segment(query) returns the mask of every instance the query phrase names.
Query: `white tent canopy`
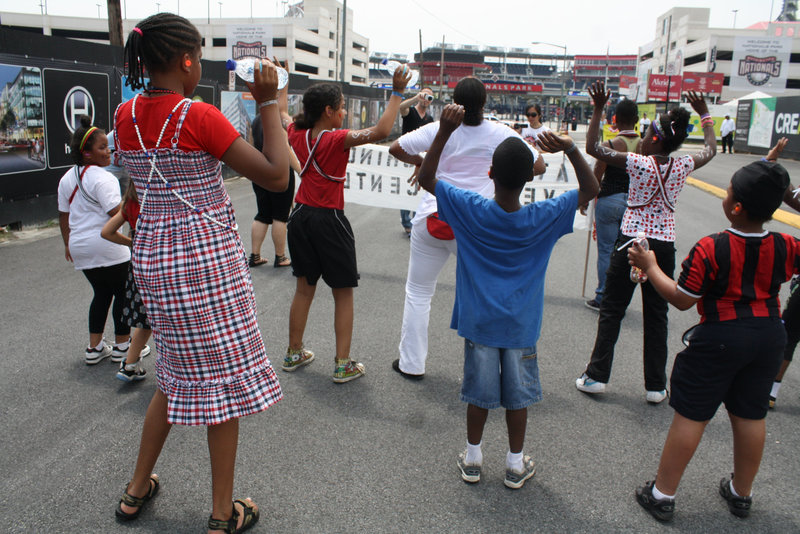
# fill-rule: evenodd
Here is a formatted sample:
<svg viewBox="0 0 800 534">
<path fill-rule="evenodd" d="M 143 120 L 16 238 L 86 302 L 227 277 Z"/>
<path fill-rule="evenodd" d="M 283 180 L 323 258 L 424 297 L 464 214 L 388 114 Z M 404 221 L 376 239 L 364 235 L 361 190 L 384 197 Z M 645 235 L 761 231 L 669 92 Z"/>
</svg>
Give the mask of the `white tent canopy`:
<svg viewBox="0 0 800 534">
<path fill-rule="evenodd" d="M 771 95 L 764 93 L 760 91 L 755 91 L 737 99 L 731 100 L 723 105 L 737 105 L 739 101 L 744 100 L 749 100 L 766 98 L 770 98 Z"/>
</svg>

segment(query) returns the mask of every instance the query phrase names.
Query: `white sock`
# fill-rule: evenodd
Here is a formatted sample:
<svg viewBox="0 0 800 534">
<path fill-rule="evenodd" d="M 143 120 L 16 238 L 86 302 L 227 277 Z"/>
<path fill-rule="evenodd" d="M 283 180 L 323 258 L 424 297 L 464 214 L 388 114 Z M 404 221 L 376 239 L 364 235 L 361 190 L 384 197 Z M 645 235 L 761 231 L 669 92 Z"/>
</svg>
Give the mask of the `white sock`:
<svg viewBox="0 0 800 534">
<path fill-rule="evenodd" d="M 128 349 L 130 345 L 130 338 L 128 341 L 121 343 L 115 344 L 115 348 L 121 351 L 124 351 Z"/>
<path fill-rule="evenodd" d="M 482 440 L 479 444 L 475 445 L 471 444 L 467 441 L 466 455 L 465 462 L 468 464 L 482 464 L 482 451 L 481 453 Z"/>
<path fill-rule="evenodd" d="M 653 487 L 652 492 L 653 497 L 657 500 L 663 500 L 665 499 L 670 500 L 674 500 L 675 496 L 676 495 L 669 495 L 665 494 L 658 490 L 658 489 L 654 483 Z"/>
<path fill-rule="evenodd" d="M 771 391 L 770 396 L 774 398 L 777 398 L 779 390 L 781 386 L 781 382 L 779 381 L 775 381 L 772 386 L 772 390 Z"/>
<path fill-rule="evenodd" d="M 737 497 L 741 497 L 741 495 L 740 495 L 736 492 L 732 483 L 732 478 L 729 483 L 729 486 L 731 491 L 733 495 Z M 752 496 L 752 492 L 751 495 L 746 496 L 748 497 Z"/>
<path fill-rule="evenodd" d="M 93 348 L 96 350 L 102 351 L 104 349 L 105 345 L 105 341 L 104 340 L 100 340 L 102 341 L 96 346 Z"/>
<path fill-rule="evenodd" d="M 509 450 L 507 453 L 507 468 L 517 471 L 521 471 L 523 468 L 523 452 L 521 451 L 518 453 L 513 453 Z"/>
</svg>

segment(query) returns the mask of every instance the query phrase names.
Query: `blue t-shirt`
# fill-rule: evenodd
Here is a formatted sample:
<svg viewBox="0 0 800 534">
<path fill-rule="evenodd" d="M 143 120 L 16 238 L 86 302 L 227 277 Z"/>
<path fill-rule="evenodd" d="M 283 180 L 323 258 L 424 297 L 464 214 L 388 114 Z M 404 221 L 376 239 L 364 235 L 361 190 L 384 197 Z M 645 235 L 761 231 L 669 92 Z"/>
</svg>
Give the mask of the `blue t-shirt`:
<svg viewBox="0 0 800 534">
<path fill-rule="evenodd" d="M 572 190 L 554 198 L 529 204 L 512 213 L 506 213 L 496 202 L 469 191 L 457 188 L 444 181 L 437 181 L 436 190 L 439 217 L 452 227 L 457 243 L 457 271 L 456 294 L 451 324 L 460 336 L 483 345 L 499 348 L 521 348 L 534 346 L 540 334 L 543 310 L 545 272 L 554 245 L 561 236 L 571 232 L 578 199 L 578 190 Z"/>
</svg>

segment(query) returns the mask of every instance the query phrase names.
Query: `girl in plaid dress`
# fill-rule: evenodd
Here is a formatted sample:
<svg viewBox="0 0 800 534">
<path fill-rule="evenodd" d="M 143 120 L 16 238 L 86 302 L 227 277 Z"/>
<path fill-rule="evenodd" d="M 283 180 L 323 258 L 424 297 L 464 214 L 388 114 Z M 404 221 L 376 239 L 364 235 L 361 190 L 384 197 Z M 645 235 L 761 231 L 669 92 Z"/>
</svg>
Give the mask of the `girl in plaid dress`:
<svg viewBox="0 0 800 534">
<path fill-rule="evenodd" d="M 268 60 L 255 73 L 255 83 L 249 85 L 262 120 L 265 140 L 262 154 L 246 142 L 214 106 L 184 98 L 194 92 L 201 76 L 201 35 L 189 21 L 174 14 L 160 13 L 142 21 L 130 32 L 125 48 L 128 82 L 134 90 L 144 86 L 146 92 L 119 106 L 114 120 L 117 151 L 136 186 L 141 206 L 133 247 L 134 272 L 153 330 L 157 350 L 156 369 L 158 387 L 146 414 L 136 468 L 116 511 L 122 520 L 135 519 L 160 487 L 158 477 L 151 473 L 172 424 L 206 425 L 212 476 L 212 512 L 208 524 L 209 532 L 242 532 L 258 521 L 258 509 L 250 499 L 232 501 L 234 467 L 238 437 L 238 417 L 263 411 L 283 397 L 258 329 L 252 283 L 230 200 L 222 184 L 220 160 L 266 189 L 279 192 L 287 187 L 288 156 L 277 104 L 277 70 Z M 151 82 L 145 87 L 145 70 Z"/>
</svg>

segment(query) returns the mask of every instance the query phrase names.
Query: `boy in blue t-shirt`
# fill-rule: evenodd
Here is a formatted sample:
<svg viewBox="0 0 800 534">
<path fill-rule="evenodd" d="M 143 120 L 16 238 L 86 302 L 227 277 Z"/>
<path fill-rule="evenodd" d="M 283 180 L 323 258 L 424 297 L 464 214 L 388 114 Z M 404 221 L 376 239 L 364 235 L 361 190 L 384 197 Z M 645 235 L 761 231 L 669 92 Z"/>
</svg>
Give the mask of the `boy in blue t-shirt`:
<svg viewBox="0 0 800 534">
<path fill-rule="evenodd" d="M 523 140 L 513 137 L 505 140 L 495 149 L 489 174 L 495 184 L 495 199 L 488 199 L 435 178 L 442 151 L 453 131 L 461 124 L 464 114 L 463 106 L 447 105 L 441 116 L 439 130 L 421 166 L 418 179 L 421 186 L 437 197 L 438 216 L 452 227 L 457 243 L 457 274 L 456 295 L 451 325 L 465 340 L 465 360 L 461 399 L 467 403 L 467 449 L 457 458 L 463 481 L 474 483 L 480 481 L 482 436 L 489 409 L 501 406 L 506 409 L 509 442 L 505 486 L 518 490 L 535 472 L 535 463 L 523 451 L 528 406 L 541 400 L 536 345 L 540 333 L 546 267 L 553 248 L 559 237 L 572 231 L 574 215 L 578 205 L 585 204 L 597 194 L 599 186 L 590 168 L 570 138 L 545 132 L 539 139 L 547 150 L 554 152 L 564 150 L 577 173 L 579 188 L 554 198 L 522 207 L 519 198 L 524 185 L 533 178 L 533 155 Z"/>
</svg>

